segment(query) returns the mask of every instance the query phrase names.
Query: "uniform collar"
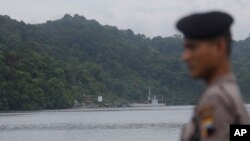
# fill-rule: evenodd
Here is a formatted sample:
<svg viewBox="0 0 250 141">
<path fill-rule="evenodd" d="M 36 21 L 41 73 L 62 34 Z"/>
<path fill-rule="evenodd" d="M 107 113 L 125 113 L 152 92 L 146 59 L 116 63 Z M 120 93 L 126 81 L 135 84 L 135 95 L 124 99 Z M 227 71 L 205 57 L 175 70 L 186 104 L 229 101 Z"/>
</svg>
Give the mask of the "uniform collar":
<svg viewBox="0 0 250 141">
<path fill-rule="evenodd" d="M 212 82 L 210 86 L 216 85 L 219 84 L 226 82 L 236 82 L 237 81 L 236 77 L 233 72 L 229 72 L 231 73 L 228 73 L 222 76 L 213 82 Z"/>
</svg>

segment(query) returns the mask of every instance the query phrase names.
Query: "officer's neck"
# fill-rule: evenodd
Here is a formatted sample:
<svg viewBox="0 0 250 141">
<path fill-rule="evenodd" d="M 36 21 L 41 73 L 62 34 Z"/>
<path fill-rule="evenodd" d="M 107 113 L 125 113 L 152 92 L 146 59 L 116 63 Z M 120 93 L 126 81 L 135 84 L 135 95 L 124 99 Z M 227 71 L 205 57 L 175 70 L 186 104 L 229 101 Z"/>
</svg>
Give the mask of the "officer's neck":
<svg viewBox="0 0 250 141">
<path fill-rule="evenodd" d="M 231 73 L 232 71 L 231 66 L 229 61 L 226 61 L 220 65 L 219 66 L 218 68 L 214 70 L 214 72 L 209 75 L 209 76 L 205 78 L 205 82 L 207 86 L 209 86 L 215 82 L 217 80 L 221 78 L 227 74 Z"/>
</svg>

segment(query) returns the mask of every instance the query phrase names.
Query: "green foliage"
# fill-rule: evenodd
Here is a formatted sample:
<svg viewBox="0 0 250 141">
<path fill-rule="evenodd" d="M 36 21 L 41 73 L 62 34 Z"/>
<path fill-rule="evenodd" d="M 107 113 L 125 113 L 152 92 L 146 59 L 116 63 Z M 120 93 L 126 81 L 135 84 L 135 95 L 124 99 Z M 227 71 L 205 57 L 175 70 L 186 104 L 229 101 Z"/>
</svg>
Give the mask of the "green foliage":
<svg viewBox="0 0 250 141">
<path fill-rule="evenodd" d="M 182 43 L 182 39 L 176 35 L 172 37 L 156 37 L 151 39 L 139 34 L 135 35 L 132 30 L 119 30 L 115 27 L 111 26 L 103 26 L 94 20 L 88 20 L 80 15 L 71 16 L 66 14 L 63 18 L 55 21 L 49 21 L 43 24 L 30 25 L 13 20 L 7 16 L 0 16 L 0 97 L 0 110 L 23 110 L 44 109 L 67 108 L 73 107 L 74 99 L 82 103 L 86 96 L 96 97 L 100 95 L 104 96 L 104 101 L 125 100 L 132 102 L 144 102 L 147 97 L 148 86 L 152 87 L 152 93 L 165 95 L 167 99 L 167 104 L 195 104 L 199 93 L 201 93 L 204 87 L 201 83 L 191 79 L 185 66 L 181 59 Z M 248 60 L 250 57 L 249 53 L 250 38 L 245 40 L 236 42 L 234 44 L 233 64 L 237 73 L 245 98 L 249 102 L 249 93 L 250 89 L 248 85 L 250 78 L 248 71 L 250 68 L 250 64 Z"/>
</svg>

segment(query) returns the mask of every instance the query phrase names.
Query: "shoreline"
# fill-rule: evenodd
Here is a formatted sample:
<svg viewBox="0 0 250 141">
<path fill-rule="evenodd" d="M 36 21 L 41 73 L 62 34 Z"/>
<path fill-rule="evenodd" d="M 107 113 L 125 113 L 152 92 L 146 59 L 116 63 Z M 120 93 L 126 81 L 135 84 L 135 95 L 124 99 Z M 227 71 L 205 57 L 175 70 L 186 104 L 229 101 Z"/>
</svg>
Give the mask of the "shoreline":
<svg viewBox="0 0 250 141">
<path fill-rule="evenodd" d="M 78 112 L 76 111 L 83 112 L 100 111 L 121 111 L 125 110 L 129 111 L 138 110 L 153 110 L 158 108 L 163 109 L 172 110 L 177 108 L 174 107 L 181 107 L 185 106 L 192 107 L 195 105 L 161 105 L 162 104 L 156 105 L 148 105 L 148 106 L 145 104 L 135 104 L 134 106 L 120 107 L 79 107 L 64 109 L 51 109 L 33 110 L 16 110 L 4 111 L 0 111 L 0 117 L 2 113 L 3 114 L 7 114 L 5 113 L 14 114 L 20 114 L 42 112 Z"/>
</svg>

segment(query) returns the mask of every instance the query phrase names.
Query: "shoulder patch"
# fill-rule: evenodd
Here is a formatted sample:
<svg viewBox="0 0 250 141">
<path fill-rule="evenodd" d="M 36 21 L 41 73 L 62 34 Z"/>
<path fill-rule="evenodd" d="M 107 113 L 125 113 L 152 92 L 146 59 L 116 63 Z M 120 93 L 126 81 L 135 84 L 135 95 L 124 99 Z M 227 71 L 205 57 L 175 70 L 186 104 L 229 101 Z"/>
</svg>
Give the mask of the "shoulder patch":
<svg viewBox="0 0 250 141">
<path fill-rule="evenodd" d="M 198 112 L 198 116 L 201 117 L 208 115 L 212 115 L 214 111 L 214 106 L 210 105 L 206 106 L 205 106 L 201 108 Z"/>
<path fill-rule="evenodd" d="M 210 136 L 214 133 L 215 128 L 214 123 L 214 119 L 213 115 L 214 111 L 214 107 L 212 106 L 207 106 L 203 108 L 199 111 L 198 110 L 198 115 L 200 119 L 200 126 L 201 136 L 204 138 L 206 138 Z"/>
</svg>

